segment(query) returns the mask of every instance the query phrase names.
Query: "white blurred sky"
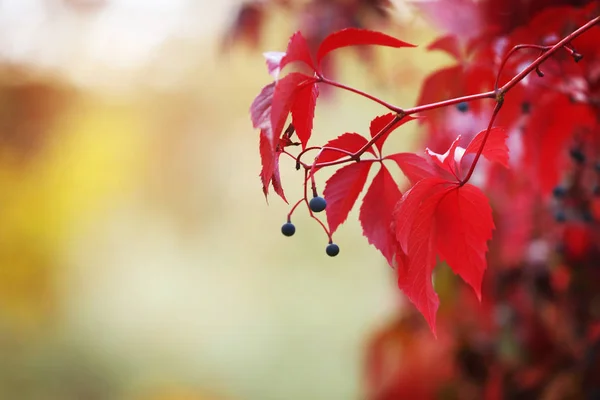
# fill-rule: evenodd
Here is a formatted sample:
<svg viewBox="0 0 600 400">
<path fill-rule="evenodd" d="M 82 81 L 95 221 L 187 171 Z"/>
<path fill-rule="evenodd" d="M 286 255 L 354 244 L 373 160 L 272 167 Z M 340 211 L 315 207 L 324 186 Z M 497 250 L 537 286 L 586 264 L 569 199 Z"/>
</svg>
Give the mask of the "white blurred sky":
<svg viewBox="0 0 600 400">
<path fill-rule="evenodd" d="M 83 84 L 101 85 L 110 83 L 126 84 L 137 71 L 151 63 L 166 44 L 179 41 L 198 42 L 220 34 L 235 7 L 236 0 L 213 1 L 203 0 L 70 0 L 74 3 L 92 4 L 88 11 L 67 6 L 68 0 L 2 0 L 0 4 L 0 59 L 11 64 L 26 65 L 43 72 L 51 71 L 61 73 L 67 72 L 71 79 Z M 100 7 L 92 7 L 96 3 L 101 3 Z"/>
</svg>

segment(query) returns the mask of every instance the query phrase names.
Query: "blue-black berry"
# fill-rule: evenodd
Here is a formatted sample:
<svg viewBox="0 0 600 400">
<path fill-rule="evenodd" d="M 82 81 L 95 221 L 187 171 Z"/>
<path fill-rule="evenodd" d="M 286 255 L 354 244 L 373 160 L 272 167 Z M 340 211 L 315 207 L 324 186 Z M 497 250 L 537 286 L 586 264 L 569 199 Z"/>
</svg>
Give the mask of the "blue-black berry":
<svg viewBox="0 0 600 400">
<path fill-rule="evenodd" d="M 334 257 L 338 255 L 340 250 L 338 245 L 333 243 L 330 243 L 326 248 L 326 252 L 330 257 Z"/>
<path fill-rule="evenodd" d="M 570 155 L 573 160 L 577 163 L 579 164 L 583 164 L 585 161 L 585 156 L 583 152 L 580 149 L 574 148 L 570 150 Z"/>
<path fill-rule="evenodd" d="M 314 212 L 322 212 L 326 207 L 326 201 L 323 197 L 317 196 L 315 197 L 314 197 L 310 200 L 309 205 L 310 209 Z"/>
<path fill-rule="evenodd" d="M 289 237 L 294 235 L 296 229 L 295 228 L 294 224 L 290 223 L 292 222 L 288 222 L 281 226 L 281 231 L 283 235 Z"/>
<path fill-rule="evenodd" d="M 556 186 L 553 190 L 553 196 L 556 198 L 561 198 L 565 197 L 567 193 L 567 189 L 563 186 Z"/>
<path fill-rule="evenodd" d="M 587 210 L 583 210 L 582 215 L 582 219 L 586 222 L 594 222 L 594 217 L 590 210 L 586 209 Z"/>
<path fill-rule="evenodd" d="M 457 107 L 458 111 L 463 112 L 463 113 L 468 111 L 469 107 L 467 102 L 461 102 L 457 104 Z"/>
<path fill-rule="evenodd" d="M 555 213 L 554 217 L 556 221 L 557 222 L 562 223 L 566 221 L 566 214 L 563 210 L 559 210 Z"/>
</svg>

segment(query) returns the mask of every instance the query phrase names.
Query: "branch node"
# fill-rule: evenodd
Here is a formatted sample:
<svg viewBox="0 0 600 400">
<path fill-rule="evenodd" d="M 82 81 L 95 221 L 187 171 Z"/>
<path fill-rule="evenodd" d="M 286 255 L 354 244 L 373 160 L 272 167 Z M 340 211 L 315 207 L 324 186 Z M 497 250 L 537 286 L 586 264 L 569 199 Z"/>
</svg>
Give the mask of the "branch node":
<svg viewBox="0 0 600 400">
<path fill-rule="evenodd" d="M 545 74 L 540 70 L 539 66 L 537 66 L 535 70 L 536 74 L 540 77 L 544 77 Z"/>
</svg>

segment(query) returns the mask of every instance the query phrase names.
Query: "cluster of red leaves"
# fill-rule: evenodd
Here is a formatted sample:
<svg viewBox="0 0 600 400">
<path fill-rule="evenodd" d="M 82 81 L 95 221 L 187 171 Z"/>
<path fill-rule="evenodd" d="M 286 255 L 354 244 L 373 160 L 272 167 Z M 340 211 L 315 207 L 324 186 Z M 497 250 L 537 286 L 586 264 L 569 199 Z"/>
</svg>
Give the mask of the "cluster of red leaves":
<svg viewBox="0 0 600 400">
<path fill-rule="evenodd" d="M 488 399 L 511 398 L 600 398 L 600 312 L 597 305 L 600 301 L 600 141 L 600 45 L 600 26 L 570 42 L 572 47 L 558 53 L 540 66 L 542 77 L 533 73 L 507 94 L 495 124 L 505 128 L 510 155 L 509 170 L 500 165 L 479 165 L 476 174 L 493 207 L 496 227 L 488 256 L 489 269 L 483 282 L 484 298 L 483 305 L 474 302 L 471 296 L 447 274 L 436 277 L 436 288 L 442 300 L 438 321 L 439 343 L 429 346 L 419 345 L 423 350 L 414 355 L 414 344 L 402 338 L 422 335 L 422 328 L 412 322 L 415 316 L 410 312 L 375 335 L 369 349 L 366 370 L 369 399 L 388 400 L 399 398 L 475 398 Z M 432 72 L 423 84 L 419 106 L 453 97 L 470 95 L 493 87 L 505 53 L 516 45 L 525 43 L 543 46 L 553 43 L 600 13 L 597 2 L 577 1 L 485 1 L 453 0 L 421 9 L 447 33 L 429 46 L 432 51 L 446 51 L 455 61 L 454 65 Z M 443 151 L 454 141 L 456 129 L 471 131 L 491 114 L 485 103 L 470 103 L 468 110 L 459 111 L 450 107 L 429 112 L 421 122 L 427 133 L 426 146 Z M 540 49 L 523 49 L 515 53 L 503 67 L 498 83 L 503 84 L 539 55 Z M 443 11 L 460 9 L 474 21 L 468 27 L 479 28 L 466 34 L 460 13 Z M 438 365 L 447 373 L 439 374 L 433 369 L 420 369 L 413 365 Z M 401 354 L 403 363 L 386 356 L 389 348 Z M 584 56 L 576 64 L 572 51 Z"/>
<path fill-rule="evenodd" d="M 311 182 L 316 197 L 315 174 L 327 167 L 340 167 L 324 184 L 328 239 L 344 222 L 367 186 L 358 214 L 365 238 L 377 248 L 397 273 L 398 284 L 436 333 L 436 315 L 442 296 L 438 341 L 427 346 L 412 337 L 423 329 L 412 323 L 398 322 L 378 336 L 370 349 L 367 367 L 369 398 L 382 400 L 409 397 L 430 398 L 441 395 L 451 398 L 547 398 L 553 393 L 563 397 L 587 395 L 598 389 L 594 365 L 600 362 L 600 314 L 596 305 L 600 300 L 600 275 L 596 263 L 600 250 L 600 144 L 598 140 L 600 113 L 600 28 L 596 26 L 572 40 L 500 98 L 483 94 L 487 90 L 500 88 L 561 39 L 600 14 L 597 3 L 581 8 L 573 7 L 587 2 L 552 1 L 543 5 L 564 5 L 543 10 L 540 2 L 530 1 L 525 7 L 509 9 L 496 1 L 453 0 L 439 4 L 419 4 L 419 8 L 447 32 L 427 48 L 448 53 L 456 63 L 431 73 L 424 82 L 417 106 L 407 111 L 327 78 L 326 56 L 339 47 L 373 45 L 408 48 L 412 45 L 375 31 L 351 28 L 328 34 L 316 44 L 299 33 L 292 36 L 285 52 L 265 53 L 268 70 L 275 80 L 264 88 L 251 105 L 252 124 L 260 131 L 261 179 L 265 196 L 271 188 L 287 202 L 278 169 L 281 154 L 294 158 L 297 169 L 304 168 L 304 197 L 295 205 L 308 202 L 306 186 Z M 392 111 L 372 119 L 368 136 L 349 131 L 319 147 L 310 146 L 316 102 L 323 85 L 342 89 L 367 97 Z M 423 154 L 383 152 L 387 137 L 417 113 L 427 135 L 427 149 Z M 437 276 L 435 290 L 431 278 L 437 263 L 444 262 L 476 292 L 474 297 L 461 284 L 445 290 L 450 275 Z M 488 100 L 455 107 L 452 101 L 441 106 L 429 106 L 446 99 L 475 95 L 496 100 L 494 111 Z M 387 166 L 396 163 L 411 185 L 403 192 Z M 390 348 L 402 348 L 404 362 L 399 364 L 389 357 Z M 311 150 L 320 150 L 312 163 L 301 162 L 302 155 Z M 380 164 L 372 182 L 367 182 L 373 163 Z M 299 69 L 282 76 L 282 70 L 293 62 Z M 301 146 L 302 151 L 297 157 L 288 152 L 289 146 Z M 495 228 L 494 238 L 488 255 L 488 244 Z M 488 261 L 494 268 L 484 276 Z"/>
<path fill-rule="evenodd" d="M 406 122 L 414 118 L 387 113 L 372 120 L 370 127 L 371 142 L 359 133 L 346 133 L 326 143 L 311 170 L 339 160 L 364 148 L 373 158 L 360 160 L 344 166 L 328 179 L 323 193 L 328 205 L 326 211 L 330 236 L 345 221 L 364 187 L 373 161 L 380 163 L 380 168 L 364 196 L 359 215 L 364 234 L 398 272 L 398 285 L 422 313 L 435 333 L 435 317 L 439 302 L 432 285 L 432 274 L 438 257 L 443 260 L 474 289 L 477 297 L 481 299 L 481 283 L 486 266 L 487 241 L 491 239 L 494 226 L 491 209 L 485 196 L 478 187 L 468 184 L 462 169 L 471 155 L 483 156 L 492 161 L 508 167 L 508 151 L 505 131 L 497 128 L 481 131 L 464 149 L 458 147 L 460 135 L 443 155 L 427 150 L 424 157 L 411 153 L 397 153 L 383 156 L 383 147 L 389 134 Z M 279 157 L 291 143 L 289 134 L 282 135 L 289 114 L 301 147 L 305 150 L 310 139 L 319 83 L 324 82 L 321 62 L 328 53 L 341 47 L 363 45 L 376 45 L 394 47 L 408 47 L 412 45 L 378 32 L 349 28 L 332 34 L 324 39 L 313 58 L 303 36 L 299 33 L 292 35 L 285 53 L 266 53 L 268 70 L 277 80 L 266 86 L 256 98 L 251 107 L 251 115 L 254 127 L 260 129 L 261 179 L 266 196 L 270 185 L 285 200 L 279 173 Z M 403 195 L 385 164 L 388 160 L 396 163 L 413 186 Z M 280 77 L 280 71 L 291 62 L 301 63 L 312 71 L 311 76 L 296 71 Z M 485 136 L 488 144 L 483 148 Z"/>
</svg>

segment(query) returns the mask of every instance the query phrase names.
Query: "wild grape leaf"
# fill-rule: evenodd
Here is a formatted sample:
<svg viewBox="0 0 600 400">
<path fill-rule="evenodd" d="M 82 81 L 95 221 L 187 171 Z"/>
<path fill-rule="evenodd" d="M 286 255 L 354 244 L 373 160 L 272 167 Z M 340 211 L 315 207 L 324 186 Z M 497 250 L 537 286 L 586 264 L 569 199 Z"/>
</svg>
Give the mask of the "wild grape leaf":
<svg viewBox="0 0 600 400">
<path fill-rule="evenodd" d="M 273 148 L 267 130 L 271 128 L 261 129 L 260 136 L 260 141 L 259 145 L 262 167 L 260 175 L 265 198 L 267 198 L 270 184 L 273 186 L 275 192 L 287 203 L 287 201 L 281 183 L 279 168 L 279 159 L 281 152 L 277 151 L 277 148 Z"/>
<path fill-rule="evenodd" d="M 443 260 L 473 288 L 478 298 L 481 299 L 481 283 L 486 266 L 487 241 L 491 238 L 494 227 L 491 208 L 486 197 L 479 188 L 469 184 L 464 185 L 435 178 L 426 178 L 414 186 L 419 190 L 405 192 L 394 213 L 396 221 L 396 238 L 399 244 L 399 250 L 406 254 L 405 261 L 398 271 L 398 284 L 408 297 L 422 313 L 435 334 L 435 315 L 439 303 L 431 282 L 433 269 L 436 262 L 436 256 Z"/>
<path fill-rule="evenodd" d="M 281 70 L 281 63 L 282 59 L 286 56 L 286 52 L 276 52 L 267 52 L 263 53 L 264 58 L 265 56 L 268 72 L 274 79 L 277 79 Z"/>
<path fill-rule="evenodd" d="M 380 132 L 389 124 L 390 124 L 397 115 L 394 113 L 389 113 L 384 115 L 376 117 L 371 121 L 370 128 L 370 133 L 372 138 L 376 136 Z M 397 122 L 383 135 L 375 142 L 375 145 L 380 152 L 381 152 L 384 144 L 391 132 L 407 122 L 416 119 L 410 116 L 406 116 L 401 120 Z"/>
<path fill-rule="evenodd" d="M 281 181 L 279 169 L 279 159 L 282 151 L 276 151 L 274 159 L 274 165 L 273 174 L 271 182 L 274 190 L 286 203 L 288 203 L 282 186 Z M 266 197 L 266 192 L 265 195 Z"/>
<path fill-rule="evenodd" d="M 392 265 L 397 246 L 396 242 L 395 235 L 390 226 L 395 205 L 396 205 L 402 195 L 397 184 L 392 177 L 388 169 L 383 165 L 373 180 L 363 200 L 359 216 L 364 235 L 370 244 L 374 245 L 383 255 L 391 266 Z"/>
<path fill-rule="evenodd" d="M 297 136 L 301 143 L 303 151 L 305 149 L 312 133 L 314 114 L 317 98 L 319 94 L 318 86 L 315 84 L 309 84 L 297 90 L 294 102 L 291 108 L 292 120 Z"/>
<path fill-rule="evenodd" d="M 300 73 L 293 72 L 278 80 L 275 87 L 272 99 L 271 112 L 270 117 L 273 137 L 270 139 L 275 143 L 279 139 L 289 113 L 296 100 L 297 93 L 305 85 L 311 86 L 314 82 L 314 78 L 308 76 Z"/>
<path fill-rule="evenodd" d="M 461 187 L 457 186 L 448 192 L 439 202 L 435 213 L 436 223 L 436 247 L 438 255 L 466 282 L 473 288 L 479 300 L 481 300 L 481 285 L 486 265 L 487 242 L 492 238 L 492 232 L 495 228 L 492 216 L 492 211 L 487 198 L 479 188 L 470 184 L 466 184 Z"/>
<path fill-rule="evenodd" d="M 396 153 L 387 156 L 383 159 L 391 160 L 395 162 L 412 185 L 414 185 L 419 181 L 428 177 L 431 177 L 435 175 L 435 170 L 425 159 L 413 153 Z"/>
<path fill-rule="evenodd" d="M 331 34 L 324 39 L 320 45 L 317 52 L 317 65 L 320 65 L 324 57 L 333 50 L 349 46 L 368 45 L 377 45 L 397 48 L 404 47 L 415 47 L 415 45 L 410 44 L 383 33 L 364 29 L 354 28 L 346 28 Z"/>
<path fill-rule="evenodd" d="M 327 203 L 326 214 L 329 228 L 332 235 L 340 225 L 344 222 L 355 203 L 366 182 L 370 168 L 372 163 L 355 163 L 344 166 L 338 170 L 327 180 L 323 195 Z"/>
<path fill-rule="evenodd" d="M 424 316 L 435 335 L 435 316 L 439 303 L 438 297 L 433 288 L 431 280 L 437 257 L 446 262 L 454 272 L 473 288 L 478 299 L 481 299 L 481 284 L 486 265 L 487 242 L 492 238 L 492 232 L 495 228 L 491 208 L 486 197 L 479 188 L 467 183 L 463 185 L 458 168 L 466 151 L 455 158 L 460 135 L 452 144 L 446 153 L 442 155 L 428 151 L 431 161 L 436 167 L 436 174 L 417 181 L 411 189 L 404 193 L 394 209 L 392 224 L 397 244 L 395 258 L 398 274 L 398 285 Z M 508 150 L 505 144 L 506 136 L 502 130 L 494 130 L 494 138 L 482 150 L 491 160 L 507 163 L 508 157 Z M 471 141 L 469 152 L 477 151 L 482 142 L 481 132 Z M 452 173 L 454 177 L 448 177 L 448 172 Z"/>
<path fill-rule="evenodd" d="M 264 87 L 254 100 L 250 108 L 251 118 L 254 128 L 265 129 L 268 125 L 270 128 L 271 116 L 271 109 L 274 91 L 275 89 L 275 82 L 272 82 Z"/>
<path fill-rule="evenodd" d="M 327 142 L 323 147 L 342 149 L 353 153 L 359 150 L 368 143 L 368 139 L 357 133 L 345 133 Z M 318 163 L 331 162 L 340 159 L 346 156 L 346 154 L 338 151 L 324 149 L 321 153 L 318 159 Z M 374 155 L 375 154 L 371 147 L 367 151 Z"/>
<path fill-rule="evenodd" d="M 448 181 L 437 177 L 431 177 L 419 181 L 402 196 L 399 202 L 395 205 L 395 209 L 393 213 L 393 217 L 395 221 L 395 235 L 401 250 L 408 255 L 408 246 L 409 238 L 413 229 L 413 225 L 417 219 L 417 213 L 421 206 L 423 201 L 427 199 L 431 194 L 439 191 L 444 188 Z"/>
<path fill-rule="evenodd" d="M 509 157 L 508 156 L 509 151 L 506 142 L 508 135 L 506 129 L 495 127 L 490 130 L 484 149 L 481 154 L 491 162 L 497 162 L 507 168 L 509 167 L 508 162 Z M 465 150 L 465 154 L 474 153 L 478 152 L 486 132 L 486 130 L 483 130 L 476 135 L 471 141 Z"/>
<path fill-rule="evenodd" d="M 306 40 L 299 31 L 291 35 L 285 54 L 280 63 L 280 69 L 282 69 L 289 63 L 297 61 L 302 62 L 308 66 L 314 71 L 316 69 L 313 62 L 308 44 Z"/>
<path fill-rule="evenodd" d="M 440 169 L 449 173 L 458 180 L 460 177 L 460 162 L 457 162 L 456 151 L 458 147 L 458 143 L 460 142 L 461 136 L 459 135 L 453 142 L 448 150 L 443 154 L 438 154 L 427 148 L 426 152 L 430 157 L 434 164 L 438 166 Z M 462 157 L 462 153 L 460 156 Z"/>
<path fill-rule="evenodd" d="M 578 129 L 588 129 L 593 130 L 596 122 L 594 114 L 588 106 L 584 104 L 572 103 L 567 96 L 559 93 L 550 93 L 538 99 L 523 133 L 524 155 L 524 163 L 531 168 L 533 175 L 533 181 L 537 183 L 538 189 L 544 194 L 549 194 L 556 185 L 559 179 L 559 172 L 569 165 L 568 152 L 571 145 L 569 141 Z"/>
<path fill-rule="evenodd" d="M 438 50 L 443 51 L 447 53 L 452 56 L 455 60 L 460 61 L 462 58 L 461 46 L 456 35 L 448 34 L 437 39 L 428 46 L 427 50 L 431 51 L 434 50 Z"/>
<path fill-rule="evenodd" d="M 436 332 L 435 318 L 439 304 L 439 300 L 432 283 L 432 274 L 436 264 L 435 211 L 440 200 L 446 193 L 448 189 L 433 184 L 430 189 L 438 189 L 437 192 L 427 191 L 427 197 L 421 199 L 412 223 L 406 256 L 402 264 L 397 267 L 398 281 L 398 286 L 415 306 L 423 315 L 435 336 Z M 397 210 L 397 219 L 405 216 L 404 208 L 402 204 Z"/>
</svg>

